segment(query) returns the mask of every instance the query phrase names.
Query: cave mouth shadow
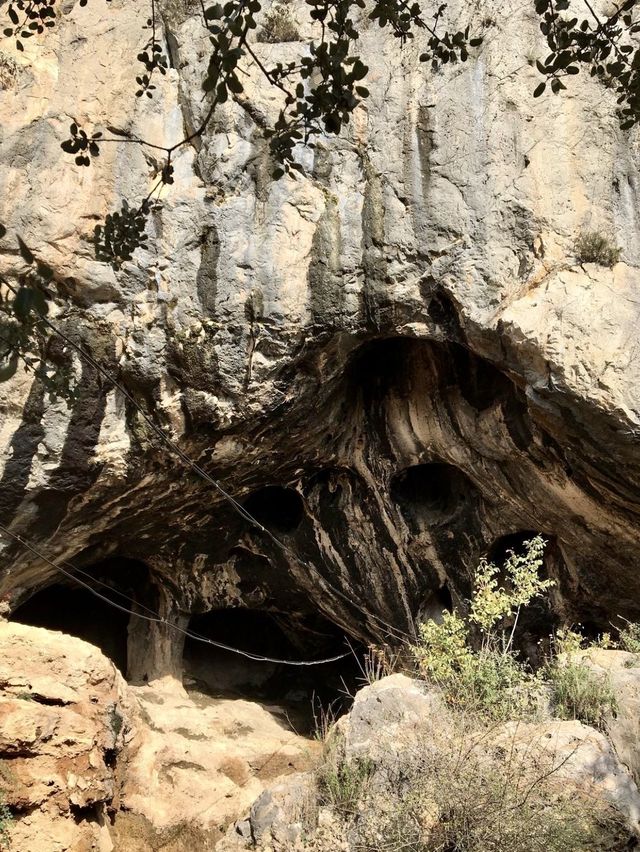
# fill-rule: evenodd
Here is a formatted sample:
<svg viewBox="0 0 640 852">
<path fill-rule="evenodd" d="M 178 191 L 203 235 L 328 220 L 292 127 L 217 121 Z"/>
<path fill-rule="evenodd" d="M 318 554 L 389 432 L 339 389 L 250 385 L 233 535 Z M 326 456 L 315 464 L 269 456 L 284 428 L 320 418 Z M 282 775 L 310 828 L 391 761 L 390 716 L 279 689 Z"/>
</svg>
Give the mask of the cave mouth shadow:
<svg viewBox="0 0 640 852">
<path fill-rule="evenodd" d="M 543 554 L 540 578 L 553 580 L 555 584 L 547 593 L 533 599 L 530 604 L 521 610 L 514 645 L 521 655 L 535 667 L 543 663 L 552 651 L 552 636 L 561 625 L 562 620 L 558 596 L 561 596 L 563 578 L 567 573 L 563 556 L 555 536 L 529 529 L 506 534 L 496 539 L 486 551 L 487 560 L 502 569 L 512 552 L 518 556 L 524 555 L 526 543 L 540 534 L 546 543 Z M 499 581 L 504 582 L 504 570 L 499 573 Z"/>
<path fill-rule="evenodd" d="M 301 495 L 294 489 L 277 485 L 266 485 L 252 492 L 244 501 L 243 508 L 264 527 L 271 531 L 281 533 L 292 533 L 298 528 L 304 517 L 304 506 Z"/>
<path fill-rule="evenodd" d="M 431 463 L 418 464 L 405 469 L 396 474 L 391 481 L 390 486 L 391 497 L 408 523 L 417 527 L 437 525 L 450 521 L 470 500 L 475 498 L 477 490 L 465 473 L 456 467 L 444 462 L 436 461 Z"/>
<path fill-rule="evenodd" d="M 128 673 L 130 620 L 135 618 L 117 607 L 135 610 L 137 603 L 156 611 L 158 602 L 156 589 L 152 586 L 149 569 L 144 563 L 126 558 L 111 557 L 84 569 L 81 581 L 91 586 L 102 598 L 70 579 L 57 581 L 35 591 L 11 613 L 10 620 L 18 623 L 64 633 L 83 640 L 99 648 L 114 664 L 126 679 Z"/>
<path fill-rule="evenodd" d="M 295 666 L 255 660 L 199 641 L 189 636 L 185 639 L 183 662 L 183 683 L 188 692 L 198 692 L 212 698 L 240 698 L 259 703 L 298 734 L 308 736 L 313 734 L 325 718 L 341 715 L 349 709 L 356 691 L 362 686 L 364 648 L 333 623 L 319 615 L 294 618 L 284 613 L 236 607 L 212 610 L 192 616 L 188 628 L 189 632 L 248 653 L 279 660 L 295 661 L 321 659 L 346 654 L 342 659 L 315 666 Z"/>
</svg>

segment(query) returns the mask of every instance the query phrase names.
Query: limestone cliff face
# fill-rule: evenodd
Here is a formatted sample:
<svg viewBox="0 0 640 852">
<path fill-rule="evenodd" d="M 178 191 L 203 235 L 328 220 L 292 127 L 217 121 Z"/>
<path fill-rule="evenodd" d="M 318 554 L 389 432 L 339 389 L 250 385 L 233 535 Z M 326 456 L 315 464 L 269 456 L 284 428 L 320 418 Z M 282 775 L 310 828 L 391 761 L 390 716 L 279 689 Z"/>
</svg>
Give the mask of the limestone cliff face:
<svg viewBox="0 0 640 852">
<path fill-rule="evenodd" d="M 92 259 L 92 226 L 125 197 L 134 202 L 148 191 L 155 162 L 135 145 L 107 145 L 92 167 L 79 170 L 59 148 L 72 117 L 87 128 L 110 126 L 168 145 L 196 125 L 208 106 L 200 88 L 207 57 L 207 36 L 187 0 L 165 3 L 163 20 L 172 66 L 152 101 L 134 98 L 135 54 L 144 38 L 138 4 L 116 0 L 83 8 L 71 1 L 61 26 L 17 55 L 10 40 L 0 41 L 0 218 L 52 266 L 70 305 L 55 321 L 93 353 L 201 465 L 270 527 L 305 564 L 244 523 L 215 491 L 169 456 L 118 392 L 80 363 L 78 401 L 52 403 L 27 373 L 0 385 L 0 518 L 48 553 L 86 568 L 114 555 L 146 564 L 156 608 L 185 624 L 191 612 L 237 605 L 286 612 L 295 619 L 319 612 L 360 639 L 383 638 L 389 625 L 407 632 L 424 612 L 466 593 L 469 573 L 484 552 L 503 549 L 534 529 L 550 539 L 546 568 L 558 579 L 554 605 L 565 617 L 601 625 L 614 615 L 640 616 L 638 566 L 640 551 L 640 361 L 637 357 L 639 232 L 637 135 L 619 131 L 610 93 L 582 74 L 562 97 L 533 100 L 535 55 L 544 50 L 533 9 L 517 0 L 449 3 L 449 16 L 485 30 L 485 44 L 470 61 L 434 75 L 417 61 L 420 44 L 403 49 L 365 21 L 361 53 L 371 69 L 371 96 L 346 133 L 300 153 L 304 176 L 274 182 L 261 127 L 277 115 L 278 97 L 251 69 L 242 103 L 222 106 L 204 137 L 175 157 L 176 182 L 151 220 L 149 245 L 118 273 Z M 0 588 L 11 610 L 54 579 L 54 572 L 23 550 L 3 542 Z M 577 263 L 574 243 L 582 230 L 609 232 L 623 253 L 614 269 Z M 180 639 L 150 635 L 143 670 L 148 677 L 179 669 Z M 254 45 L 266 63 L 298 57 L 311 33 L 295 6 L 302 42 Z M 18 274 L 21 259 L 7 238 L 0 249 L 3 274 Z"/>
</svg>

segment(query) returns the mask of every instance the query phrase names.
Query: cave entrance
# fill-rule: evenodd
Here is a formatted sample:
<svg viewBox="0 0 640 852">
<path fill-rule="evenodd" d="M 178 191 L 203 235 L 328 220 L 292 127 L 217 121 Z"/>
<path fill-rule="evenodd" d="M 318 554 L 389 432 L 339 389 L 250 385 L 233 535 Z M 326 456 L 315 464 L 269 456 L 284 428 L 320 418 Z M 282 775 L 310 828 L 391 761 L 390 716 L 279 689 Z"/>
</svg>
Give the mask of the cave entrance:
<svg viewBox="0 0 640 852">
<path fill-rule="evenodd" d="M 317 718 L 328 711 L 336 715 L 348 709 L 356 690 L 362 686 L 364 649 L 338 627 L 320 616 L 293 617 L 277 612 L 227 607 L 192 616 L 188 628 L 189 632 L 249 653 L 280 660 L 312 660 L 348 654 L 340 660 L 316 666 L 295 666 L 256 660 L 187 637 L 184 645 L 183 676 L 184 688 L 215 697 L 234 697 L 261 702 L 289 722 L 296 731 L 308 734 L 312 732 Z"/>
<path fill-rule="evenodd" d="M 419 527 L 443 524 L 451 520 L 476 493 L 475 487 L 464 473 L 452 465 L 442 462 L 435 462 L 416 465 L 399 472 L 391 482 L 391 496 L 410 525 Z"/>
<path fill-rule="evenodd" d="M 95 645 L 114 663 L 124 677 L 128 676 L 130 621 L 134 617 L 112 605 L 134 610 L 138 604 L 156 611 L 157 595 L 151 584 L 148 568 L 139 561 L 122 558 L 110 558 L 83 570 L 82 580 L 100 593 L 101 598 L 71 580 L 54 583 L 37 591 L 15 609 L 10 620 L 28 625 L 66 633 Z"/>
</svg>

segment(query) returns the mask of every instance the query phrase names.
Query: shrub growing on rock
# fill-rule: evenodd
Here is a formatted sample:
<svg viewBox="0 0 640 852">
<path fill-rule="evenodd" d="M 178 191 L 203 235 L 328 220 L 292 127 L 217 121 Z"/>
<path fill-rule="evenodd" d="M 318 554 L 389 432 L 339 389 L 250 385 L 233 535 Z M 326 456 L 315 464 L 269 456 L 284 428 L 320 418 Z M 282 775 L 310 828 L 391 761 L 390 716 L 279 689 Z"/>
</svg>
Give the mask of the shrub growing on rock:
<svg viewBox="0 0 640 852">
<path fill-rule="evenodd" d="M 593 231 L 594 232 L 582 232 L 576 241 L 575 249 L 578 260 L 582 263 L 594 263 L 608 267 L 612 267 L 620 261 L 621 249 L 614 244 L 608 237 L 601 233 Z"/>
<path fill-rule="evenodd" d="M 578 720 L 599 729 L 604 729 L 608 718 L 615 715 L 617 708 L 617 702 L 608 677 L 604 674 L 598 675 L 582 661 L 569 658 L 555 660 L 546 667 L 547 675 L 552 687 L 552 699 L 554 715 L 562 719 Z"/>
<path fill-rule="evenodd" d="M 265 43 L 279 43 L 300 41 L 300 37 L 297 26 L 291 11 L 286 2 L 275 2 L 265 15 L 263 25 L 257 35 L 257 41 Z"/>
<path fill-rule="evenodd" d="M 332 752 L 333 770 L 339 795 L 326 793 L 326 763 L 317 774 L 321 809 L 306 828 L 303 849 L 309 852 L 334 852 L 339 849 L 373 852 L 592 852 L 620 852 L 627 847 L 629 832 L 621 813 L 587 789 L 568 783 L 563 771 L 574 758 L 579 766 L 579 745 L 558 753 L 546 728 L 535 725 L 481 724 L 470 716 L 454 714 L 447 725 L 437 716 L 428 730 L 399 727 L 393 747 L 386 750 L 377 765 L 363 758 L 346 760 L 340 746 Z M 321 812 L 319 831 L 313 828 Z"/>
<path fill-rule="evenodd" d="M 631 622 L 626 622 L 626 626 L 619 632 L 619 647 L 623 650 L 635 654 L 640 654 L 640 624 Z"/>
<path fill-rule="evenodd" d="M 502 569 L 487 560 L 482 560 L 474 576 L 474 586 L 467 619 L 456 612 L 443 614 L 441 623 L 430 621 L 421 626 L 420 642 L 413 649 L 420 673 L 429 681 L 439 686 L 448 704 L 458 710 L 487 713 L 494 719 L 518 718 L 533 711 L 540 686 L 539 680 L 527 664 L 520 660 L 513 646 L 521 611 L 553 585 L 553 580 L 540 578 L 545 541 L 539 535 L 525 543 L 521 555 L 511 551 Z M 474 627 L 480 632 L 479 648 L 474 648 L 471 641 L 471 632 Z"/>
</svg>

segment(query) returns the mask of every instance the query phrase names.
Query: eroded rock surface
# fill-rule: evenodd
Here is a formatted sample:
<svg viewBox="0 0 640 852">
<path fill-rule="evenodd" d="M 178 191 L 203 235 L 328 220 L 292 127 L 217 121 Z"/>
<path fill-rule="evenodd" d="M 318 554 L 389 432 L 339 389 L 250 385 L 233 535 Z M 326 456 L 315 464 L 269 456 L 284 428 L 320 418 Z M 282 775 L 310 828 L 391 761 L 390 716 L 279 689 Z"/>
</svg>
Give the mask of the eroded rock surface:
<svg viewBox="0 0 640 852">
<path fill-rule="evenodd" d="M 9 828 L 12 851 L 23 852 L 155 852 L 159 849 L 181 852 L 213 850 L 231 822 L 236 821 L 274 778 L 310 769 L 320 746 L 294 733 L 278 708 L 188 692 L 170 678 L 144 687 L 129 688 L 115 667 L 98 649 L 72 636 L 0 621 L 0 789 L 14 816 Z"/>
<path fill-rule="evenodd" d="M 256 516 L 287 543 L 288 553 L 240 518 L 215 490 L 185 470 L 157 441 L 119 392 L 78 363 L 79 396 L 72 406 L 50 400 L 26 373 L 0 386 L 3 456 L 0 517 L 55 556 L 89 568 L 109 556 L 139 560 L 148 567 L 154 592 L 139 600 L 175 620 L 211 608 L 243 606 L 287 613 L 301 653 L 322 650 L 305 619 L 319 611 L 357 638 L 381 639 L 392 629 L 411 632 L 417 618 L 467 593 L 470 572 L 482 554 L 541 530 L 550 540 L 546 570 L 558 580 L 554 609 L 568 619 L 601 626 L 613 612 L 638 617 L 639 360 L 634 356 L 638 314 L 637 136 L 618 129 L 611 94 L 582 74 L 562 97 L 533 100 L 535 53 L 544 50 L 533 9 L 516 1 L 469 3 L 450 2 L 448 16 L 485 32 L 483 47 L 467 62 L 435 75 L 416 60 L 419 43 L 399 50 L 395 40 L 363 21 L 362 55 L 371 68 L 371 97 L 342 138 L 321 140 L 314 151 L 299 151 L 305 174 L 275 183 L 260 126 L 276 116 L 279 100 L 251 66 L 240 103 L 225 103 L 203 137 L 175 155 L 176 182 L 151 220 L 149 246 L 118 272 L 92 259 L 91 228 L 126 195 L 133 202 L 148 190 L 153 165 L 137 146 L 106 145 L 98 161 L 79 171 L 60 149 L 72 115 L 87 128 L 112 126 L 162 144 L 177 141 L 208 109 L 200 87 L 206 64 L 206 34 L 189 2 L 164 3 L 163 24 L 173 63 L 152 101 L 134 98 L 132 58 L 143 38 L 135 3 L 67 4 L 69 15 L 44 39 L 32 38 L 21 55 L 7 38 L 0 45 L 7 69 L 0 95 L 0 219 L 49 262 L 69 306 L 54 319 L 90 350 L 203 467 L 240 500 L 256 498 Z M 3 540 L 1 590 L 12 610 L 57 577 L 21 547 Z M 153 625 L 140 641 L 149 651 L 139 678 L 180 673 L 182 643 Z M 584 229 L 610 233 L 623 252 L 614 269 L 577 263 L 574 241 Z M 254 45 L 266 62 L 298 57 L 312 34 L 298 9 L 301 42 Z M 4 275 L 17 275 L 22 260 L 6 239 L 0 259 Z"/>
</svg>

